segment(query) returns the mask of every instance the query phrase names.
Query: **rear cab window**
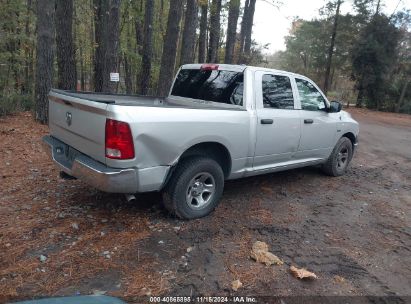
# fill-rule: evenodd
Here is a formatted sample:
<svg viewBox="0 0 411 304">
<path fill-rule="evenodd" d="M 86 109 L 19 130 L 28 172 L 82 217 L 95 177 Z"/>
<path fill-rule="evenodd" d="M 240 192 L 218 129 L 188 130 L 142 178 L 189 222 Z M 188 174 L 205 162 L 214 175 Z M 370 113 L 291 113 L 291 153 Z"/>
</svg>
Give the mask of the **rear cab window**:
<svg viewBox="0 0 411 304">
<path fill-rule="evenodd" d="M 171 93 L 172 96 L 202 100 L 218 103 L 240 106 L 243 106 L 243 96 L 244 84 L 243 86 L 244 77 L 243 72 L 237 71 L 210 69 L 181 69 L 176 78 Z"/>
</svg>

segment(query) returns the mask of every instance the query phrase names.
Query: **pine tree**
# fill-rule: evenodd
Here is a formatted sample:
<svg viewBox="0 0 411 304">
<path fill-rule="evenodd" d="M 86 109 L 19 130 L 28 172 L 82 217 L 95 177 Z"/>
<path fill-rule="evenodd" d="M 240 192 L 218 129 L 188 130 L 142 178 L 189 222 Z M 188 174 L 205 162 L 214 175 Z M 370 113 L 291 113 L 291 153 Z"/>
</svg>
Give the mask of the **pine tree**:
<svg viewBox="0 0 411 304">
<path fill-rule="evenodd" d="M 73 38 L 72 23 L 73 25 L 73 0 L 56 0 L 56 50 L 58 70 L 58 89 L 75 90 L 76 88 L 76 81 L 75 50 Z"/>
<path fill-rule="evenodd" d="M 190 63 L 194 63 L 195 52 L 196 36 L 196 32 L 198 21 L 198 7 L 197 0 L 187 0 L 187 7 L 185 17 L 183 33 L 182 38 L 182 42 L 180 60 L 180 65 Z"/>
<path fill-rule="evenodd" d="M 198 53 L 198 62 L 203 64 L 206 60 L 207 39 L 207 35 L 208 15 L 207 17 L 208 11 L 208 1 L 206 0 L 201 5 L 201 13 L 200 26 L 199 39 L 198 46 L 199 44 Z"/>
<path fill-rule="evenodd" d="M 230 64 L 234 62 L 234 51 L 236 42 L 237 28 L 237 24 L 239 15 L 240 5 L 240 0 L 230 0 L 229 7 L 228 21 L 227 30 L 227 36 L 226 43 L 225 58 L 224 62 L 228 64 Z"/>
<path fill-rule="evenodd" d="M 211 5 L 210 22 L 209 44 L 208 51 L 207 62 L 214 62 L 212 63 L 218 62 L 218 54 L 220 34 L 220 19 L 222 0 L 213 0 Z"/>
<path fill-rule="evenodd" d="M 140 78 L 141 80 L 141 94 L 146 95 L 148 92 L 151 76 L 151 68 L 152 60 L 153 44 L 152 40 L 153 36 L 153 30 L 154 8 L 154 0 L 147 0 L 146 2 L 144 22 L 144 40 L 142 54 L 142 65 Z"/>
<path fill-rule="evenodd" d="M 55 14 L 55 2 L 51 0 L 37 0 L 37 41 L 36 64 L 35 100 L 35 119 L 44 124 L 48 122 L 48 94 L 52 86 L 53 76 L 54 43 L 54 36 L 55 24 L 54 20 Z"/>
<path fill-rule="evenodd" d="M 108 92 L 112 93 L 116 91 L 117 87 L 116 83 L 110 81 L 110 73 L 117 72 L 118 68 L 119 42 L 119 18 L 120 0 L 94 0 L 95 14 L 95 37 L 97 46 L 95 56 L 95 66 L 94 70 L 95 88 L 96 92 Z"/>
<path fill-rule="evenodd" d="M 330 74 L 332 61 L 332 57 L 334 52 L 335 39 L 336 39 L 338 24 L 338 20 L 340 12 L 340 7 L 342 3 L 342 0 L 337 0 L 336 7 L 336 13 L 335 13 L 333 26 L 330 44 L 328 51 L 327 63 L 326 68 L 324 84 L 323 90 L 326 95 L 327 93 L 329 88 Z"/>
<path fill-rule="evenodd" d="M 180 23 L 182 15 L 183 0 L 170 0 L 170 7 L 168 17 L 166 35 L 164 41 L 160 73 L 157 91 L 157 94 L 161 96 L 166 96 L 169 92 L 172 81 L 174 74 L 178 42 L 180 30 Z"/>
</svg>

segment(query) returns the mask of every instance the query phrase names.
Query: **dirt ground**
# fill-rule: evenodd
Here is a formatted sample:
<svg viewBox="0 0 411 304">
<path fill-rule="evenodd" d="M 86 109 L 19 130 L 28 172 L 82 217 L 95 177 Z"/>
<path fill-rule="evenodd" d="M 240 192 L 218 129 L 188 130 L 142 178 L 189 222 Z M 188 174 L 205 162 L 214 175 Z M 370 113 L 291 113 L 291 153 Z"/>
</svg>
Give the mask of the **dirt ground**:
<svg viewBox="0 0 411 304">
<path fill-rule="evenodd" d="M 139 195 L 136 203 L 126 203 L 123 196 L 101 193 L 77 181 L 66 181 L 58 178 L 58 171 L 42 150 L 40 143 L 41 136 L 47 133 L 47 127 L 34 123 L 29 112 L 0 119 L 0 302 L 46 296 L 105 293 L 136 302 L 144 295 L 215 295 L 219 296 L 240 295 L 264 296 L 327 295 L 344 295 L 411 296 L 411 116 L 352 109 L 351 113 L 360 123 L 360 145 L 348 173 L 344 177 L 334 178 L 324 176 L 318 168 L 307 168 L 227 182 L 222 200 L 218 208 L 208 217 L 192 221 L 180 221 L 168 215 L 161 205 L 161 197 L 158 193 Z M 250 259 L 250 249 L 256 240 L 267 242 L 270 250 L 285 262 L 280 266 L 265 266 Z M 318 280 L 306 281 L 295 279 L 288 270 L 291 265 L 307 268 L 318 276 Z M 235 292 L 231 289 L 231 282 L 239 279 L 244 286 Z"/>
</svg>

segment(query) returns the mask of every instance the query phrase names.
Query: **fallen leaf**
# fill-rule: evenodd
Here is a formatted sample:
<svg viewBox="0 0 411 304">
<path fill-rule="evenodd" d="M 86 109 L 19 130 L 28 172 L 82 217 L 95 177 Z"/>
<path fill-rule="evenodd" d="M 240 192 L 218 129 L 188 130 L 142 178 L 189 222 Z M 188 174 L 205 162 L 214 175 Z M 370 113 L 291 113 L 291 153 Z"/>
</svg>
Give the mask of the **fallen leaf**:
<svg viewBox="0 0 411 304">
<path fill-rule="evenodd" d="M 268 246 L 265 242 L 257 241 L 253 244 L 252 249 L 254 251 L 268 251 Z"/>
<path fill-rule="evenodd" d="M 336 275 L 335 274 L 334 279 L 337 283 L 343 283 L 345 282 L 345 278 L 342 277 L 338 275 Z"/>
<path fill-rule="evenodd" d="M 253 245 L 250 257 L 256 261 L 267 265 L 268 266 L 275 264 L 278 265 L 282 265 L 283 261 L 275 255 L 268 251 L 268 245 L 264 242 L 256 241 Z"/>
<path fill-rule="evenodd" d="M 306 278 L 313 279 L 317 279 L 317 277 L 314 273 L 307 270 L 303 268 L 297 268 L 293 266 L 291 266 L 290 269 L 291 273 L 297 278 L 302 279 Z"/>
<path fill-rule="evenodd" d="M 244 285 L 239 281 L 241 280 L 236 279 L 238 280 L 233 281 L 232 284 L 232 288 L 235 292 L 236 291 Z"/>
<path fill-rule="evenodd" d="M 272 194 L 274 193 L 273 189 L 272 189 L 268 187 L 262 186 L 260 189 L 264 192 L 269 193 L 267 194 Z"/>
</svg>

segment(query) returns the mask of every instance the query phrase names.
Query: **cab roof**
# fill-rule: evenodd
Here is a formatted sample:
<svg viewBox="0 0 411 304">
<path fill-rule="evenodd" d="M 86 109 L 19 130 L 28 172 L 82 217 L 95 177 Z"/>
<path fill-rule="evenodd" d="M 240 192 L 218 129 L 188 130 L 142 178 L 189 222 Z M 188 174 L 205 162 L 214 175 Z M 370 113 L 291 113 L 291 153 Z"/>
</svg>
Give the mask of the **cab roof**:
<svg viewBox="0 0 411 304">
<path fill-rule="evenodd" d="M 206 67 L 206 69 L 213 70 L 223 70 L 237 72 L 244 72 L 247 68 L 247 70 L 256 71 L 264 71 L 285 74 L 287 74 L 291 76 L 302 78 L 307 78 L 306 76 L 287 71 L 268 68 L 245 65 L 224 64 L 210 63 L 199 63 L 197 64 L 186 64 L 182 66 L 181 65 L 181 69 L 200 69 Z"/>
</svg>

